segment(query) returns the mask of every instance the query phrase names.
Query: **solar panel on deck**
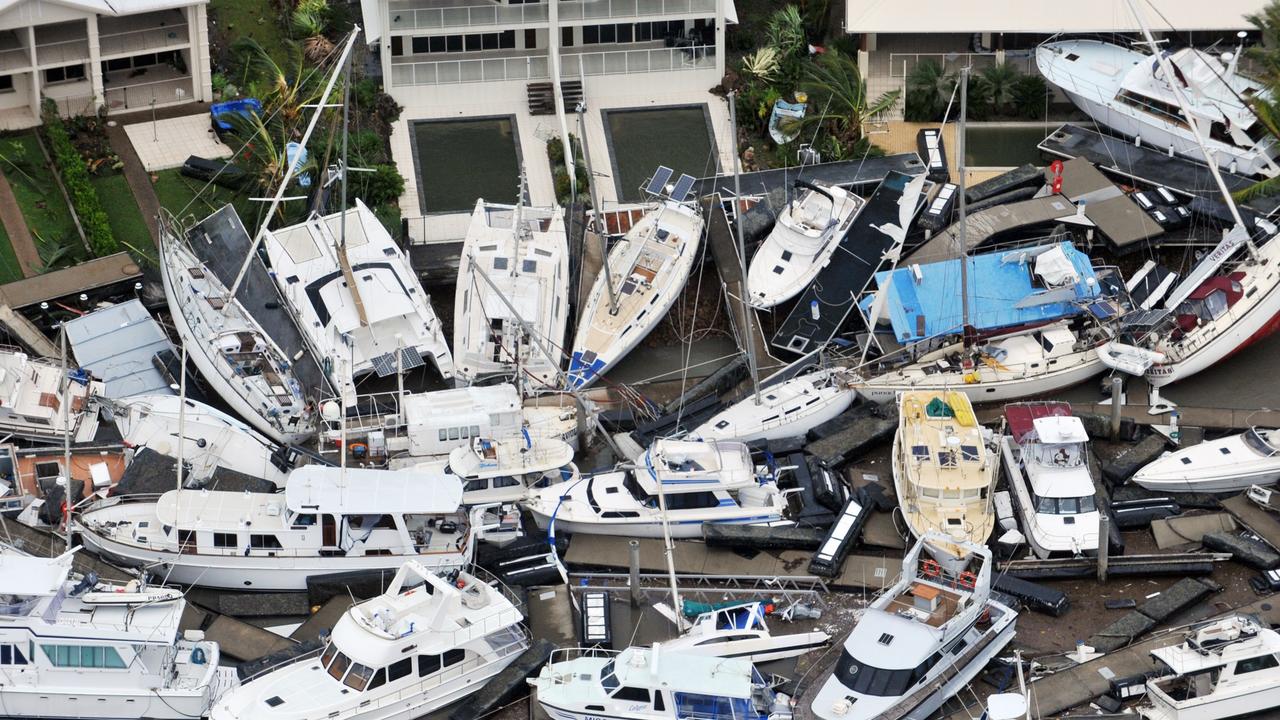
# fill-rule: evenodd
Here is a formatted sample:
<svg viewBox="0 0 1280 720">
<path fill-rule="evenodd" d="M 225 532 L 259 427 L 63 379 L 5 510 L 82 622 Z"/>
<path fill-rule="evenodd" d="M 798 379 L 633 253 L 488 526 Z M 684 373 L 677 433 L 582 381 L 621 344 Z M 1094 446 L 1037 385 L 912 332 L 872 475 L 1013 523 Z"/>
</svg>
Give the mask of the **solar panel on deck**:
<svg viewBox="0 0 1280 720">
<path fill-rule="evenodd" d="M 375 372 L 378 377 L 387 377 L 396 373 L 396 366 L 395 359 L 393 354 L 388 353 L 372 358 L 371 362 Z"/>
<path fill-rule="evenodd" d="M 694 178 L 686 174 L 682 174 L 677 181 L 671 194 L 671 198 L 678 202 L 682 202 L 688 198 L 696 181 Z"/>
<path fill-rule="evenodd" d="M 402 369 L 406 370 L 419 367 L 425 364 L 425 362 L 419 351 L 416 347 L 407 347 L 401 349 L 401 359 Z"/>
<path fill-rule="evenodd" d="M 673 174 L 673 169 L 663 166 L 659 166 L 648 183 L 643 189 L 645 193 L 652 195 L 659 195 L 663 194 L 665 186 Z"/>
</svg>

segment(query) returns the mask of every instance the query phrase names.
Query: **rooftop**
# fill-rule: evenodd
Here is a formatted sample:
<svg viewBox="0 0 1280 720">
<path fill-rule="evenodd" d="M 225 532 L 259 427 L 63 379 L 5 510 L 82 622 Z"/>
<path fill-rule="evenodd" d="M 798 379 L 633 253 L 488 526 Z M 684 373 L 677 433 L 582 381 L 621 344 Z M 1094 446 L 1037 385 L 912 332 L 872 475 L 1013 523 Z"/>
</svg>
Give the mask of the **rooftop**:
<svg viewBox="0 0 1280 720">
<path fill-rule="evenodd" d="M 1004 33 L 1135 32 L 1139 30 L 1135 19 L 1122 3 L 1111 0 L 1081 0 L 1070 3 L 1031 3 L 1008 0 L 922 0 L 909 4 L 896 3 L 885 0 L 847 0 L 845 26 L 852 33 L 958 33 L 981 32 Z M 1253 30 L 1245 16 L 1261 12 L 1266 4 L 1263 0 L 1225 0 L 1217 3 L 1167 2 L 1160 5 L 1160 25 L 1154 29 L 1158 31 L 1171 26 L 1181 31 L 1204 30 Z"/>
</svg>

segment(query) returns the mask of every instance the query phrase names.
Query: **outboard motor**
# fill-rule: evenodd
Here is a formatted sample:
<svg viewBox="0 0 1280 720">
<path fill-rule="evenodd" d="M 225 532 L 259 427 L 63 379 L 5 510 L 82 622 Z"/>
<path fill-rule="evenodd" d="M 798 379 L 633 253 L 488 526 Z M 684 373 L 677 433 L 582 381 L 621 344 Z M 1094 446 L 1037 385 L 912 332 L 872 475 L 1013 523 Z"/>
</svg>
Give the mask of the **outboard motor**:
<svg viewBox="0 0 1280 720">
<path fill-rule="evenodd" d="M 70 594 L 72 597 L 76 597 L 96 587 L 99 581 L 99 576 L 94 572 L 91 571 L 83 576 L 79 582 L 71 589 Z"/>
</svg>

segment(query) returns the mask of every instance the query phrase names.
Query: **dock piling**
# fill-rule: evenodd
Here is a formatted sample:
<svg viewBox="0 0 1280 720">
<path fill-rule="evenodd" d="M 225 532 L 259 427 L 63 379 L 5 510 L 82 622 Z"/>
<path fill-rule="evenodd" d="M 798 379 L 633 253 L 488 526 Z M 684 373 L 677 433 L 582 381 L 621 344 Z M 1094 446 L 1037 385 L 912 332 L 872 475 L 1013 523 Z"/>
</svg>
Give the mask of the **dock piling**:
<svg viewBox="0 0 1280 720">
<path fill-rule="evenodd" d="M 629 583 L 630 599 L 632 606 L 638 608 L 642 606 L 642 593 L 640 585 L 640 545 L 639 541 L 635 539 L 630 539 L 628 544 L 630 564 L 629 569 Z"/>
<path fill-rule="evenodd" d="M 1097 577 L 1099 582 L 1106 582 L 1108 569 L 1108 559 L 1110 547 L 1109 537 L 1110 511 L 1099 512 L 1099 539 L 1097 553 Z"/>
<path fill-rule="evenodd" d="M 1111 401 L 1110 424 L 1110 439 L 1114 441 L 1118 439 L 1120 434 L 1123 404 L 1122 395 L 1123 378 L 1118 374 L 1114 374 L 1111 379 Z"/>
</svg>

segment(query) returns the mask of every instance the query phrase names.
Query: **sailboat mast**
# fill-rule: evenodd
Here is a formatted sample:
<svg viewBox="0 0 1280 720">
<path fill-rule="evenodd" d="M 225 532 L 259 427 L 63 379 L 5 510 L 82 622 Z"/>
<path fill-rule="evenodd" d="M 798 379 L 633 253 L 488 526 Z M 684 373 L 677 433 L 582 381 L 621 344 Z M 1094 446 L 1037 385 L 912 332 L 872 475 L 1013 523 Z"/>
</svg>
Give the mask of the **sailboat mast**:
<svg viewBox="0 0 1280 720">
<path fill-rule="evenodd" d="M 745 323 L 744 349 L 746 353 L 754 391 L 754 401 L 757 406 L 761 403 L 758 361 L 755 353 L 754 336 L 754 324 L 752 311 L 745 298 L 747 278 L 746 250 L 741 221 L 740 164 L 738 149 L 738 134 L 736 118 L 736 90 L 728 95 L 730 113 L 731 129 L 730 143 L 733 157 L 734 185 L 734 231 L 737 242 L 740 275 L 739 298 Z"/>
<path fill-rule="evenodd" d="M 346 61 L 344 68 L 342 111 L 342 141 L 340 186 L 341 190 L 339 249 L 339 253 L 345 256 L 346 250 L 346 236 L 345 232 L 348 200 L 348 150 L 350 79 L 351 70 L 350 63 Z M 358 292 L 353 282 L 349 284 L 353 293 Z"/>
<path fill-rule="evenodd" d="M 286 152 L 286 168 L 284 176 L 270 202 L 261 224 L 247 249 L 245 259 L 229 291 L 229 298 L 234 298 L 255 257 L 257 248 L 265 235 L 272 216 L 282 201 L 285 193 L 300 163 L 296 161 L 289 163 Z M 340 74 L 347 65 L 350 54 L 361 31 L 360 26 L 354 26 L 338 59 L 336 67 L 328 79 L 316 105 L 312 106 L 314 111 L 303 134 L 298 143 L 301 148 L 305 147 L 319 121 L 322 110 L 332 106 L 326 103 L 331 94 Z"/>
<path fill-rule="evenodd" d="M 596 187 L 596 181 L 590 157 L 589 148 L 585 135 L 585 126 L 583 117 L 584 105 L 578 104 L 577 111 L 579 122 L 580 140 L 589 178 L 589 188 L 592 199 L 596 230 L 599 237 L 602 260 L 602 269 L 609 298 L 611 314 L 616 314 L 618 307 L 618 301 L 615 290 L 612 284 L 612 277 L 609 265 L 608 253 L 609 249 L 606 240 L 606 229 L 603 219 L 603 210 Z M 570 147 L 566 152 L 572 152 Z"/>
<path fill-rule="evenodd" d="M 669 526 L 669 521 L 663 481 L 654 471 L 652 465 L 652 449 L 649 449 L 648 468 L 657 485 L 664 541 L 664 549 L 673 604 L 673 613 L 678 632 L 684 632 L 685 626 L 682 603 L 680 598 L 674 563 L 674 545 Z"/>
<path fill-rule="evenodd" d="M 65 479 L 64 494 L 64 504 L 67 509 L 64 515 L 64 528 L 66 532 L 65 547 L 70 549 L 71 543 L 71 535 L 70 522 L 73 495 L 71 487 L 72 483 L 72 471 L 70 447 L 70 438 L 71 430 L 69 402 L 70 386 L 71 382 L 68 372 L 67 336 L 64 322 L 59 324 L 60 334 L 61 378 L 62 385 L 61 410 L 61 416 L 63 435 L 63 452 L 64 458 L 63 475 Z"/>
<path fill-rule="evenodd" d="M 185 430 L 186 382 L 186 369 L 188 354 L 187 344 L 184 340 L 182 346 L 180 368 L 179 393 L 178 439 L 177 446 L 176 491 L 180 493 L 184 486 L 184 446 L 186 441 Z"/>
<path fill-rule="evenodd" d="M 956 145 L 959 191 L 958 196 L 960 268 L 961 266 L 962 340 L 964 347 L 968 348 L 970 341 L 970 315 L 968 281 L 968 268 L 966 202 L 967 183 L 966 181 L 965 144 L 967 113 L 967 89 L 970 66 L 964 66 L 960 72 L 960 119 L 957 131 L 957 141 Z"/>
</svg>

